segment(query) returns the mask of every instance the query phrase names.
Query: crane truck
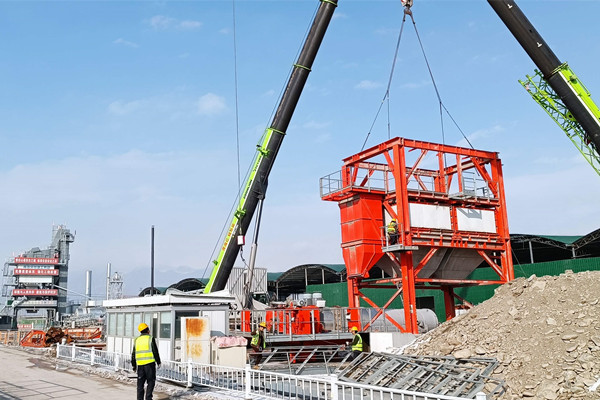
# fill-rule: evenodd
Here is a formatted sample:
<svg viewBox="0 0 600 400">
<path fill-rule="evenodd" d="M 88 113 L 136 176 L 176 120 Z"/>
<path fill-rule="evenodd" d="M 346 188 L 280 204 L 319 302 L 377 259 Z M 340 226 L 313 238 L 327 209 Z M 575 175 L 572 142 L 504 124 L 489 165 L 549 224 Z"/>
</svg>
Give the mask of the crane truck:
<svg viewBox="0 0 600 400">
<path fill-rule="evenodd" d="M 248 177 L 241 192 L 239 202 L 233 215 L 217 258 L 213 261 L 214 265 L 210 278 L 204 290 L 207 294 L 224 289 L 240 249 L 241 244 L 234 239 L 245 234 L 249 227 L 254 214 L 261 206 L 266 193 L 269 175 L 304 86 L 337 4 L 337 0 L 320 0 L 321 3 L 317 11 L 297 61 L 294 65 L 286 86 L 271 123 L 257 146 L 257 152 Z M 251 257 L 251 265 L 255 252 L 255 248 Z"/>
<path fill-rule="evenodd" d="M 589 92 L 583 84 L 567 64 L 560 61 L 532 24 L 513 0 L 487 0 L 490 5 L 536 65 L 538 69 L 533 76 L 527 76 L 525 80 L 519 81 L 535 100 L 563 130 L 593 168 L 600 176 L 600 109 L 593 101 Z"/>
</svg>

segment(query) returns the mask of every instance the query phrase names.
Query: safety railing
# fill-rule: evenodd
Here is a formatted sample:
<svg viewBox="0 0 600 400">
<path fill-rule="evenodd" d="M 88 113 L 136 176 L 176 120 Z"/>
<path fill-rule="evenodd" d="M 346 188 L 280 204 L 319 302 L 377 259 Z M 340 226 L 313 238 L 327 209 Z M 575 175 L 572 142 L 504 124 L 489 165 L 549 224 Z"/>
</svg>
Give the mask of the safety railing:
<svg viewBox="0 0 600 400">
<path fill-rule="evenodd" d="M 189 362 L 164 361 L 156 372 L 159 378 L 191 387 L 197 385 L 238 392 L 246 398 L 259 397 L 277 399 L 332 400 L 369 399 L 430 400 L 464 400 L 464 398 L 394 389 L 340 381 L 336 375 L 321 377 L 286 374 L 261 370 L 252 370 L 248 364 L 245 368 L 239 368 Z M 117 370 L 132 371 L 130 356 L 123 354 L 58 344 L 56 353 L 57 359 L 100 367 L 109 367 Z M 483 393 L 478 393 L 476 400 L 485 400 L 487 396 Z"/>
<path fill-rule="evenodd" d="M 368 332 L 399 332 L 398 328 L 390 322 L 390 318 L 403 325 L 405 322 L 397 319 L 404 313 L 394 309 L 383 309 L 380 315 L 373 321 L 378 311 L 371 308 L 329 307 L 309 306 L 300 307 L 280 308 L 271 308 L 264 310 L 234 310 L 229 313 L 229 332 L 233 335 L 249 335 L 258 328 L 259 323 L 264 322 L 266 327 L 267 342 L 292 342 L 310 339 L 346 340 L 352 337 L 348 329 L 355 326 L 361 331 Z M 422 326 L 425 332 L 437 326 L 437 320 L 428 322 Z"/>
<path fill-rule="evenodd" d="M 353 183 L 344 185 L 342 178 L 341 171 L 337 171 L 319 179 L 320 191 L 321 198 L 322 197 L 329 195 L 350 187 L 359 188 L 369 191 L 388 192 L 395 190 L 394 180 L 389 171 L 379 171 L 360 168 L 354 179 Z"/>
<path fill-rule="evenodd" d="M 5 330 L 7 331 L 0 331 L 0 344 L 8 346 L 18 346 L 23 338 L 27 335 L 28 331 Z"/>
</svg>

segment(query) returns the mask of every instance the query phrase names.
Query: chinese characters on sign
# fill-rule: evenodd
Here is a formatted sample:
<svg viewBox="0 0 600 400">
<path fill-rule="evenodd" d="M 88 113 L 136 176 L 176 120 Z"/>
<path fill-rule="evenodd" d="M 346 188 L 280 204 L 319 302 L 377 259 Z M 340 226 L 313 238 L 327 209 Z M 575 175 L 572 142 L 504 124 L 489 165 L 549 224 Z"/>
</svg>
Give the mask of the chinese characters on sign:
<svg viewBox="0 0 600 400">
<path fill-rule="evenodd" d="M 14 289 L 12 292 L 12 296 L 28 296 L 26 295 L 33 296 L 57 296 L 58 294 L 58 290 L 56 289 Z"/>
<path fill-rule="evenodd" d="M 15 257 L 14 259 L 14 263 L 17 264 L 30 264 L 47 265 L 58 264 L 60 259 L 56 258 L 37 258 L 19 257 Z"/>
<path fill-rule="evenodd" d="M 47 275 L 57 276 L 59 272 L 58 269 L 28 268 L 15 268 L 14 271 L 14 275 L 38 275 L 49 276 Z"/>
</svg>

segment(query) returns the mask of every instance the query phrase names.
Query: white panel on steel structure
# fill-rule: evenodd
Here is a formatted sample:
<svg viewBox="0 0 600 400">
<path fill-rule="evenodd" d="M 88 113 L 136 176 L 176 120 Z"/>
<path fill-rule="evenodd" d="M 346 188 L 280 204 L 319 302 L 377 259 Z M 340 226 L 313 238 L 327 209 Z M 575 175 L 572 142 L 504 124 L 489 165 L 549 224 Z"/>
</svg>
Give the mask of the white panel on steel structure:
<svg viewBox="0 0 600 400">
<path fill-rule="evenodd" d="M 39 283 L 49 283 L 47 284 L 53 283 L 53 277 L 51 276 L 20 276 L 19 279 L 19 283 L 34 283 L 32 284 Z"/>
<path fill-rule="evenodd" d="M 497 232 L 494 214 L 494 211 L 488 210 L 467 209 L 463 208 L 457 208 L 457 219 L 458 229 L 464 231 L 469 231 L 493 233 Z"/>
<path fill-rule="evenodd" d="M 437 229 L 444 229 L 451 230 L 450 207 L 446 206 L 432 205 L 425 204 L 409 203 L 411 227 L 416 227 Z"/>
</svg>

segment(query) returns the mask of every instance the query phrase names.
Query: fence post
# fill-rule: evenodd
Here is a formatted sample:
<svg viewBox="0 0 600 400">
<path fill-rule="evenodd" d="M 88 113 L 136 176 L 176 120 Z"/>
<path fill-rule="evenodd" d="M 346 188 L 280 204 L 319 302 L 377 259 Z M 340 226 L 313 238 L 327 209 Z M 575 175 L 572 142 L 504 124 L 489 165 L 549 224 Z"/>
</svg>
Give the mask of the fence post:
<svg viewBox="0 0 600 400">
<path fill-rule="evenodd" d="M 191 357 L 189 360 L 188 358 L 187 373 L 187 388 L 191 388 L 193 385 L 193 365 Z"/>
<path fill-rule="evenodd" d="M 90 360 L 90 365 L 92 366 L 94 365 L 95 357 L 95 348 L 93 347 L 91 347 Z"/>
<path fill-rule="evenodd" d="M 247 400 L 251 399 L 251 388 L 252 370 L 250 364 L 246 364 L 245 369 L 244 375 L 245 377 L 245 399 Z"/>
<path fill-rule="evenodd" d="M 75 356 L 76 348 L 74 343 L 72 344 L 71 357 L 71 361 L 74 362 L 75 360 Z"/>
<path fill-rule="evenodd" d="M 60 345 L 61 347 L 60 343 L 57 343 L 56 352 L 56 358 L 59 359 L 60 349 Z"/>
<path fill-rule="evenodd" d="M 334 400 L 338 400 L 339 396 L 338 389 L 338 378 L 336 374 L 333 374 L 331 378 L 331 399 Z"/>
<path fill-rule="evenodd" d="M 114 362 L 114 371 L 117 372 L 118 372 L 119 368 L 119 364 L 120 358 L 118 353 L 115 353 Z"/>
<path fill-rule="evenodd" d="M 478 392 L 476 395 L 476 400 L 487 400 L 487 396 L 486 394 L 482 392 Z"/>
</svg>

